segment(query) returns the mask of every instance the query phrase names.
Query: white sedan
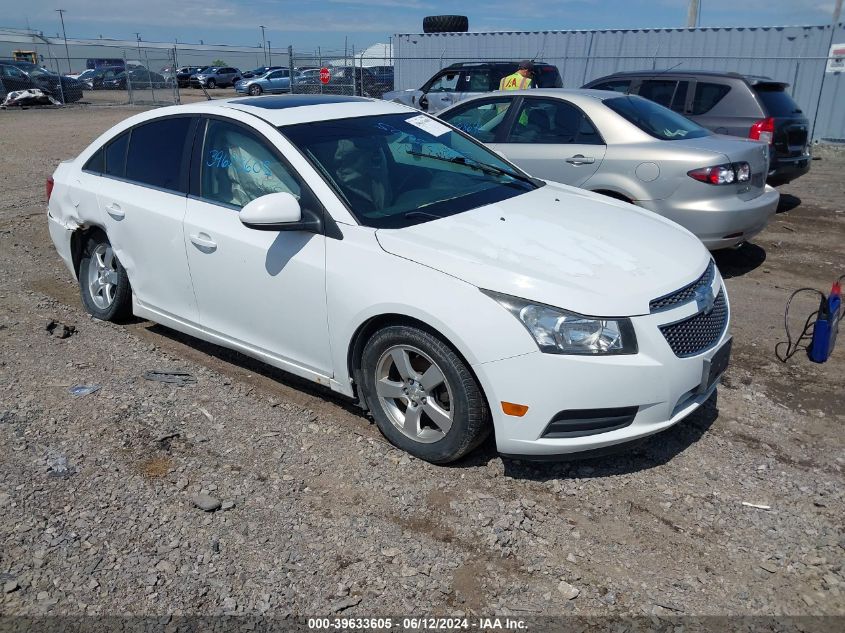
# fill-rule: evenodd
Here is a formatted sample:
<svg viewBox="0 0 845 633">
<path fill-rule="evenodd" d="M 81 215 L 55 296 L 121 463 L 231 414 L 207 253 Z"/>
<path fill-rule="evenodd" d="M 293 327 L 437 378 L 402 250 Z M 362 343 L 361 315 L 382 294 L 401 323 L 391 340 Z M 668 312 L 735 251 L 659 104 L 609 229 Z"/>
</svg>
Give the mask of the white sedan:
<svg viewBox="0 0 845 633">
<path fill-rule="evenodd" d="M 729 298 L 707 250 L 693 235 L 664 218 L 597 194 L 531 178 L 464 133 L 403 105 L 352 97 L 296 95 L 222 100 L 163 108 L 133 116 L 105 133 L 74 159 L 61 163 L 48 183 L 48 226 L 57 250 L 80 284 L 83 306 L 98 319 L 119 320 L 133 314 L 244 353 L 358 399 L 391 443 L 423 459 L 440 464 L 461 458 L 493 432 L 500 453 L 540 459 L 607 447 L 659 432 L 682 420 L 712 394 L 729 359 Z"/>
</svg>

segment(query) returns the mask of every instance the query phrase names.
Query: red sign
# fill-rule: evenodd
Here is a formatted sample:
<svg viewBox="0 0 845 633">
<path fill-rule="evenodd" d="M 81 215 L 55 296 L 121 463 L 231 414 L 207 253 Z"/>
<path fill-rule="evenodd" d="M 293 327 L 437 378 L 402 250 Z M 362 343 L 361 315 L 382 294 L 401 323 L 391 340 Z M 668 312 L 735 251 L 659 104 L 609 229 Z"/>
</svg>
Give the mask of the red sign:
<svg viewBox="0 0 845 633">
<path fill-rule="evenodd" d="M 330 70 L 326 67 L 322 67 L 320 70 L 320 75 L 319 75 L 321 83 L 325 84 L 329 83 L 330 79 Z"/>
</svg>

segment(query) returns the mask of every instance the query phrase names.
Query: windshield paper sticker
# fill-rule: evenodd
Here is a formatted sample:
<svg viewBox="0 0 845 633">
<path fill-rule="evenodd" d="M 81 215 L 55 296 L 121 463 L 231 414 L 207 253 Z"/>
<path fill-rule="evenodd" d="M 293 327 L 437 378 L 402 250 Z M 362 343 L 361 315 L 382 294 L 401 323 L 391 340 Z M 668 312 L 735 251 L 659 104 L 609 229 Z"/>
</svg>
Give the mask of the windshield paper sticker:
<svg viewBox="0 0 845 633">
<path fill-rule="evenodd" d="M 445 125 L 425 115 L 419 115 L 406 120 L 406 122 L 436 137 L 438 137 L 446 133 L 451 131 L 451 129 Z"/>
</svg>

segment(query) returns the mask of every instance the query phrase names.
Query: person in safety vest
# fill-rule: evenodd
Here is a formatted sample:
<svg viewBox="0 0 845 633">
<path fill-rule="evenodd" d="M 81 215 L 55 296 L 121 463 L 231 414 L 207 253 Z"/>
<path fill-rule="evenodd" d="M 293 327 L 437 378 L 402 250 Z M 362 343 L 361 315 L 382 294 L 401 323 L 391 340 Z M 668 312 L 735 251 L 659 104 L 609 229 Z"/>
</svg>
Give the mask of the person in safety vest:
<svg viewBox="0 0 845 633">
<path fill-rule="evenodd" d="M 520 63 L 516 72 L 503 78 L 500 82 L 499 90 L 521 90 L 533 87 L 534 63 L 529 60 L 525 60 Z"/>
</svg>

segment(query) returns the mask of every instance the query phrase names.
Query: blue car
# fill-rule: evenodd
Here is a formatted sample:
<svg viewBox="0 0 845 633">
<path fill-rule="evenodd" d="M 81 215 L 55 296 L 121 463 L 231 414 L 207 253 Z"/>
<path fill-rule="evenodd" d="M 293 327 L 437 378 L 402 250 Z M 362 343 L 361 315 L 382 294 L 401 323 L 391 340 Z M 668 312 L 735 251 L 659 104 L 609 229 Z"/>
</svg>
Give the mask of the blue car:
<svg viewBox="0 0 845 633">
<path fill-rule="evenodd" d="M 285 93 L 290 92 L 290 76 L 289 69 L 278 69 L 267 72 L 261 76 L 248 79 L 243 79 L 235 84 L 235 90 L 240 93 L 256 96 L 266 93 Z"/>
</svg>

